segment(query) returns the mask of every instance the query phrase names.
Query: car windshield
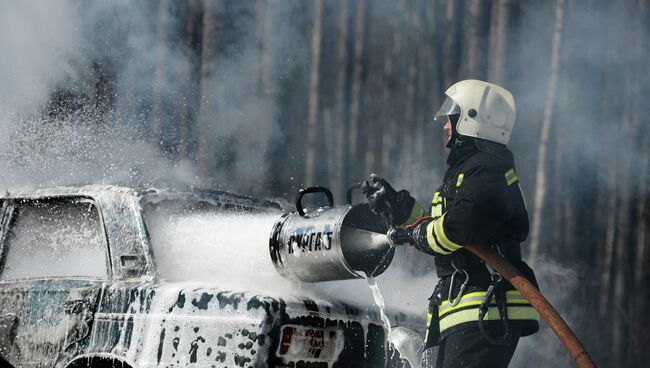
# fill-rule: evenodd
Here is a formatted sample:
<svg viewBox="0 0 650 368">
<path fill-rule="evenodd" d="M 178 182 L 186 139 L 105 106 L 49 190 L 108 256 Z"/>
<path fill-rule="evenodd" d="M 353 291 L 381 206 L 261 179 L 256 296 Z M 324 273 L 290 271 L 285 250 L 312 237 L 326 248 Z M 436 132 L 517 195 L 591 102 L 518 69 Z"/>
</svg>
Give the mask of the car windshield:
<svg viewBox="0 0 650 368">
<path fill-rule="evenodd" d="M 259 283 L 259 279 L 284 282 L 274 268 L 270 260 L 268 245 L 269 236 L 272 226 L 279 216 L 279 212 L 255 212 L 242 207 L 235 207 L 206 201 L 173 199 L 144 204 L 145 218 L 152 246 L 154 260 L 160 277 L 167 280 L 202 280 L 235 286 L 251 288 L 251 283 Z"/>
<path fill-rule="evenodd" d="M 75 200 L 55 199 L 57 200 L 18 201 L 13 205 L 15 209 L 12 214 L 9 230 L 4 238 L 0 248 L 4 249 L 5 256 L 4 267 L 0 275 L 0 280 L 11 280 L 24 278 L 65 277 L 77 276 L 86 277 L 102 277 L 107 275 L 105 239 L 98 210 L 93 202 L 85 200 Z"/>
</svg>

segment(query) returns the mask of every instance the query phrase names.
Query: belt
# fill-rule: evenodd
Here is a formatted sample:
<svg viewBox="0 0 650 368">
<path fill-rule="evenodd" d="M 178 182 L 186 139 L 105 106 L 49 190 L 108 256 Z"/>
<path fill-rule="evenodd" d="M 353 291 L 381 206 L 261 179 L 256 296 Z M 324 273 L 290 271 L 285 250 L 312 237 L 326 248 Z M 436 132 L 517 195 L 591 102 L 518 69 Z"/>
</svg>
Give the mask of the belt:
<svg viewBox="0 0 650 368">
<path fill-rule="evenodd" d="M 477 257 L 463 250 L 458 250 L 450 255 L 444 256 L 437 256 L 434 261 L 436 266 L 436 271 L 438 278 L 446 277 L 452 275 L 455 270 L 452 264 L 452 261 L 457 268 L 466 270 L 471 273 L 472 270 L 481 270 L 485 268 L 484 262 Z"/>
</svg>

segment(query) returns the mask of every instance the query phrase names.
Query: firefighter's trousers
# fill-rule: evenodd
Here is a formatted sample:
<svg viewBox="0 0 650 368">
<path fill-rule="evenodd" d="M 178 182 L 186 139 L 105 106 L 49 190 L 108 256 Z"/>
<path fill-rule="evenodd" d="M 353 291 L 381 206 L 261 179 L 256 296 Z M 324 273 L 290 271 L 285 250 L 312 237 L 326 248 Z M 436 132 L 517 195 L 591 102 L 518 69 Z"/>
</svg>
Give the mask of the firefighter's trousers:
<svg viewBox="0 0 650 368">
<path fill-rule="evenodd" d="M 440 344 L 437 359 L 436 368 L 503 368 L 507 367 L 512 357 L 520 336 L 520 331 L 512 331 L 513 338 L 510 345 L 492 345 L 483 336 L 478 328 L 474 329 L 466 329 L 452 334 L 446 337 Z"/>
</svg>

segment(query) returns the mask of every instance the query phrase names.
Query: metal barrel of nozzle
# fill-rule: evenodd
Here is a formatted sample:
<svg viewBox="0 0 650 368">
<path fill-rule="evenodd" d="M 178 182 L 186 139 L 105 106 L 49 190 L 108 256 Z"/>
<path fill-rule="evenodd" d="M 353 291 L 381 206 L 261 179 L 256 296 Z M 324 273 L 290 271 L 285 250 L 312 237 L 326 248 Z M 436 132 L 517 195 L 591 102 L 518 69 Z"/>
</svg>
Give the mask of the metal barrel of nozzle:
<svg viewBox="0 0 650 368">
<path fill-rule="evenodd" d="M 348 192 L 348 204 L 335 206 L 332 193 L 325 187 L 310 187 L 300 191 L 296 198 L 296 211 L 285 214 L 274 224 L 271 234 L 269 245 L 271 258 L 278 272 L 287 278 L 305 282 L 314 282 L 363 278 L 367 275 L 376 276 L 384 272 L 392 261 L 394 250 L 390 245 L 386 234 L 388 227 L 382 217 L 372 212 L 366 203 L 351 205 L 351 191 L 357 187 L 352 187 Z M 326 195 L 329 205 L 312 209 L 305 209 L 302 202 L 305 195 Z"/>
</svg>

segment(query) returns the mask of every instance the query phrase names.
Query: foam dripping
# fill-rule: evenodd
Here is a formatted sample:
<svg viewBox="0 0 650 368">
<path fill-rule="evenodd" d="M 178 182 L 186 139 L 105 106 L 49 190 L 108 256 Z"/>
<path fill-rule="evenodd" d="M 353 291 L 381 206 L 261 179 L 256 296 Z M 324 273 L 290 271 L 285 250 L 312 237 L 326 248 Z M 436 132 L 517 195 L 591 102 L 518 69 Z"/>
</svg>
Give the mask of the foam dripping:
<svg viewBox="0 0 650 368">
<path fill-rule="evenodd" d="M 366 279 L 373 296 L 375 303 L 380 310 L 380 316 L 386 330 L 386 334 L 388 343 L 393 346 L 395 350 L 399 352 L 401 358 L 407 361 L 411 368 L 421 368 L 420 360 L 421 361 L 424 345 L 421 337 L 416 332 L 404 327 L 392 327 L 385 309 L 385 302 L 381 291 L 374 278 L 365 274 Z"/>
</svg>

